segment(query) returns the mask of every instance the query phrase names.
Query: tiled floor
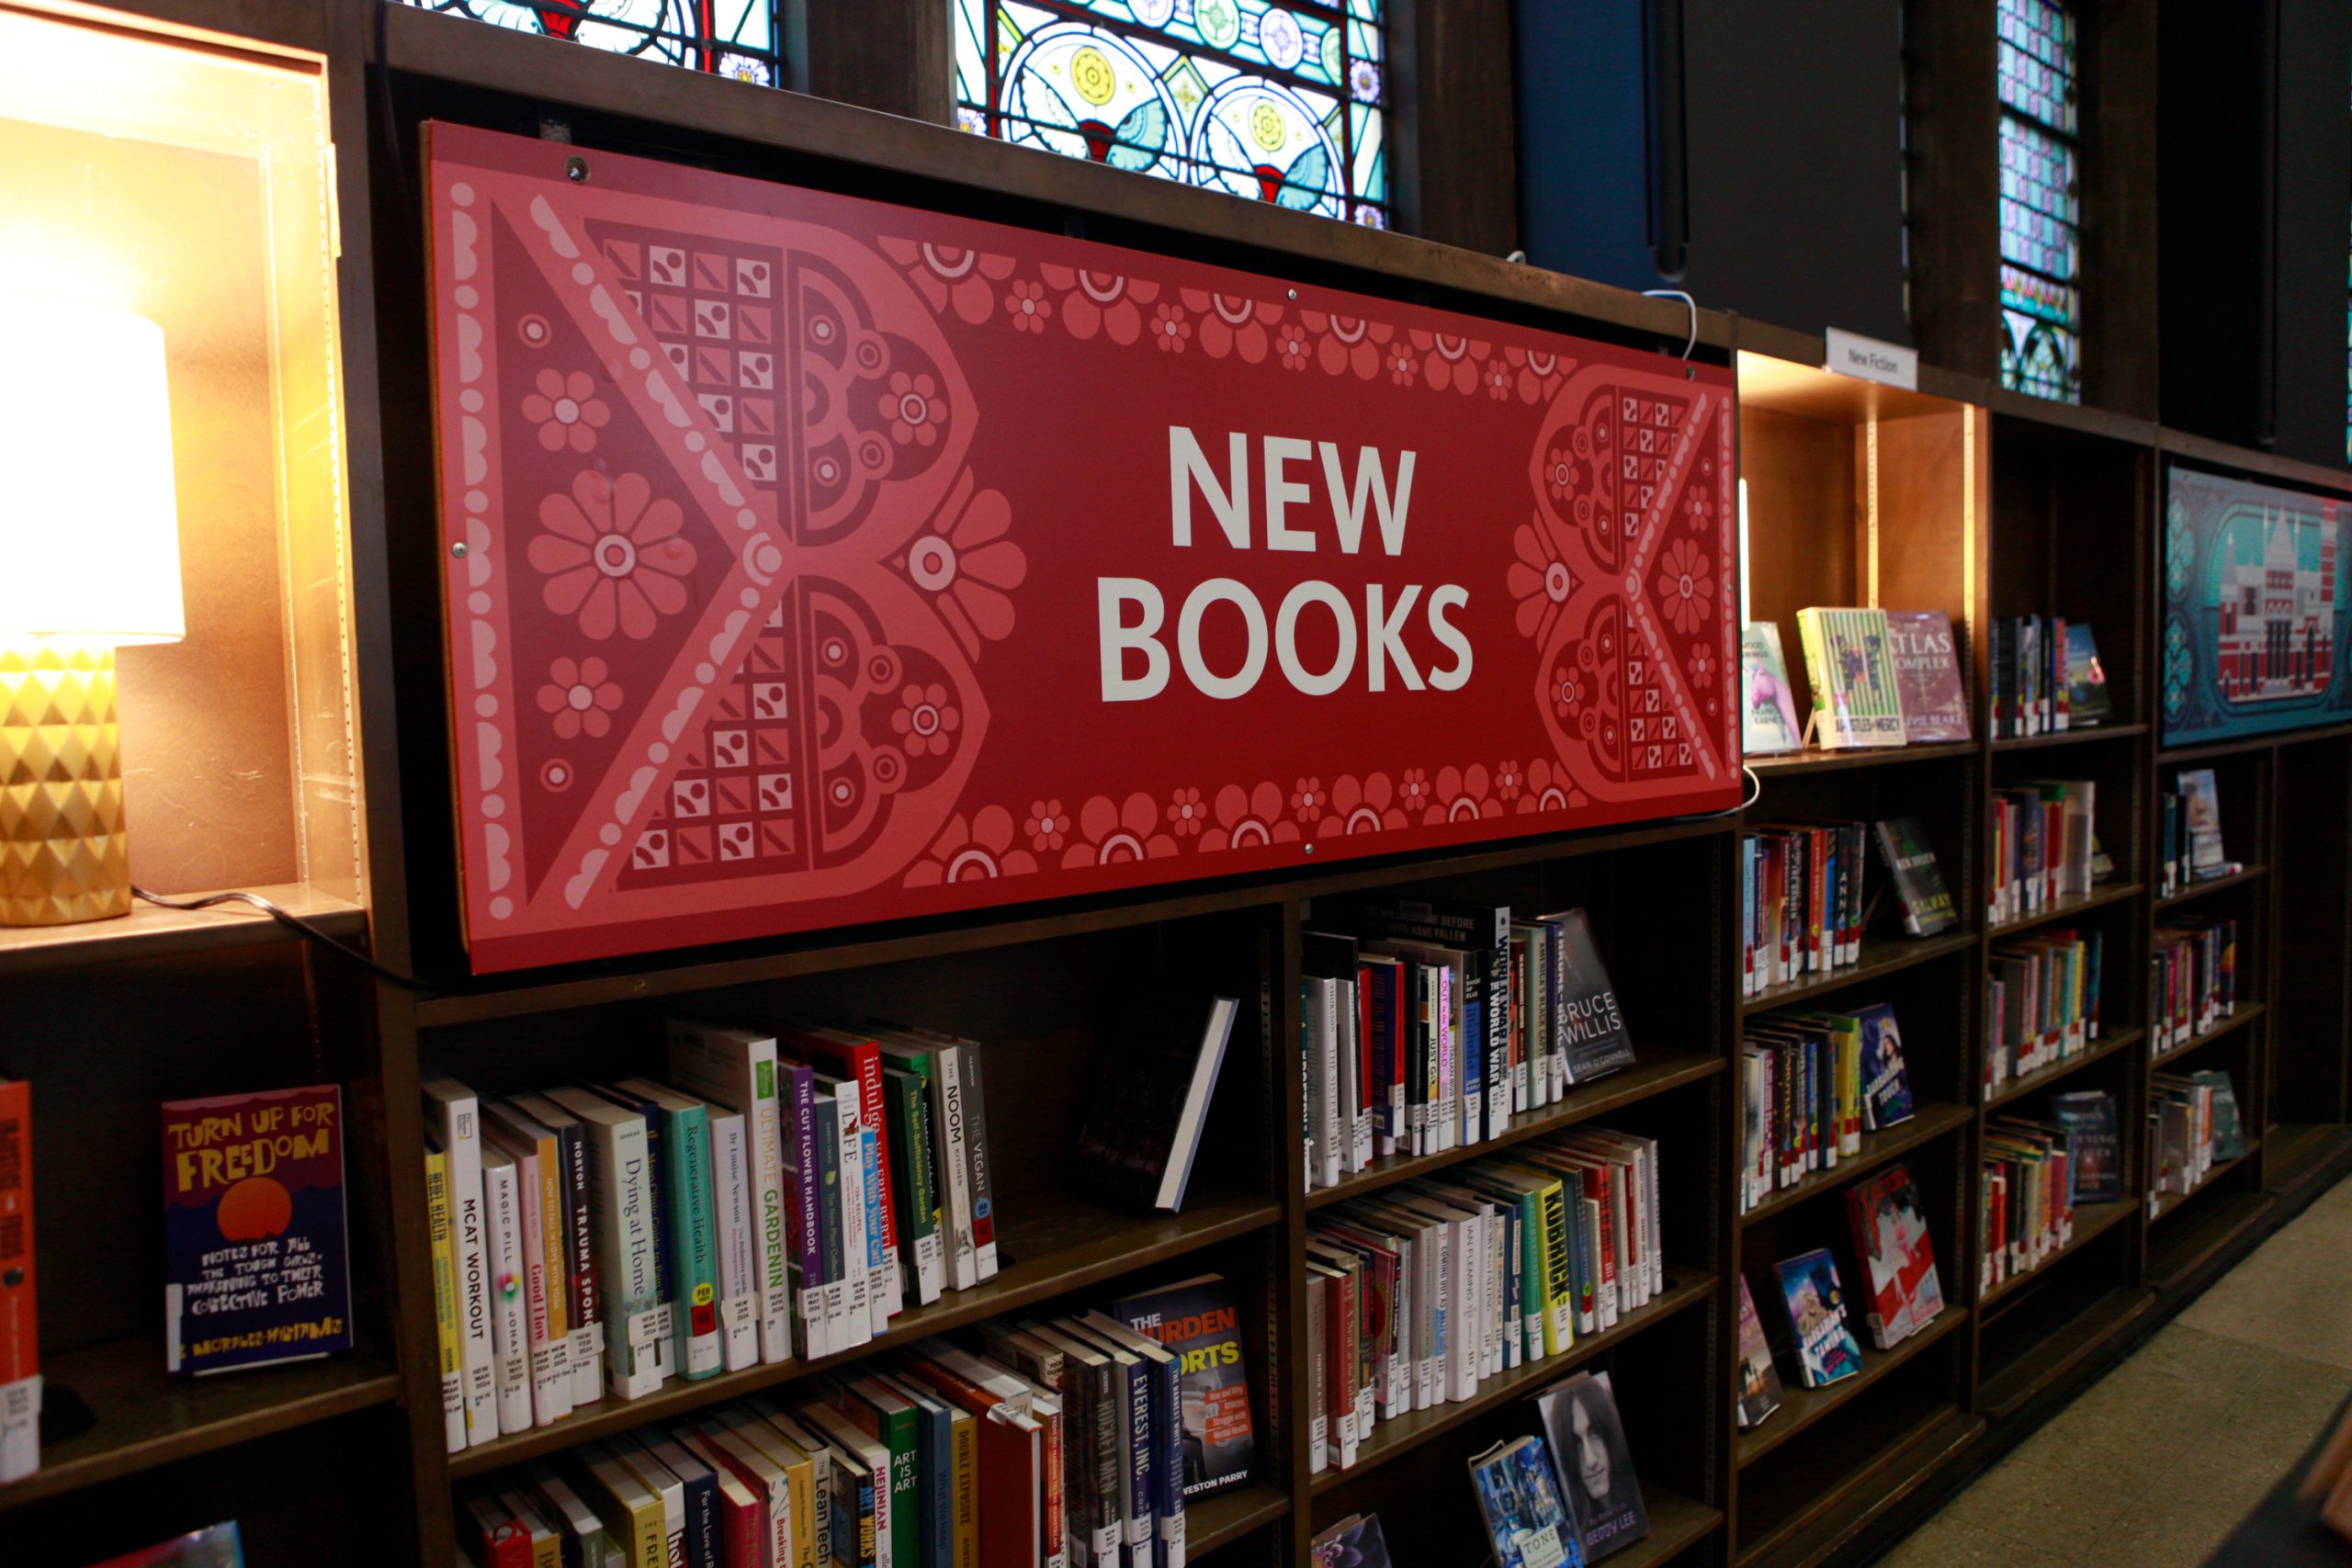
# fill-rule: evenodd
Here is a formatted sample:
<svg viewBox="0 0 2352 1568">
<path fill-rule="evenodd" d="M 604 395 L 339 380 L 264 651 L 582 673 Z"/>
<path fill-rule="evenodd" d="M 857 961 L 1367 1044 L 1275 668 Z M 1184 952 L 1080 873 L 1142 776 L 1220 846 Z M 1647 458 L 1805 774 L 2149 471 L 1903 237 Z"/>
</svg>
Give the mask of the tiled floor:
<svg viewBox="0 0 2352 1568">
<path fill-rule="evenodd" d="M 2341 1182 L 2176 1318 L 2126 1362 L 2075 1401 L 1882 1560 L 1880 1568 L 2194 1568 L 2296 1461 L 2352 1389 L 2352 1179 Z"/>
</svg>

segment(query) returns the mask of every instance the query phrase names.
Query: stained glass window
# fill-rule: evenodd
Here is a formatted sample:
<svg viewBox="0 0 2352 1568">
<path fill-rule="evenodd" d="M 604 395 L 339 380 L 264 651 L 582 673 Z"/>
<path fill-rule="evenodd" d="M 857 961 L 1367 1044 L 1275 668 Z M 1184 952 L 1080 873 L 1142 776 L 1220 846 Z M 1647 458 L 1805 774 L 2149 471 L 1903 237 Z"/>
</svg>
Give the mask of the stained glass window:
<svg viewBox="0 0 2352 1568">
<path fill-rule="evenodd" d="M 1375 226 L 1387 224 L 1388 198 L 1385 130 L 1385 0 L 953 0 L 957 116 L 967 130 L 1126 169 Z"/>
<path fill-rule="evenodd" d="M 2079 167 L 2075 84 L 2075 18 L 2056 0 L 1997 0 L 1997 74 L 1999 101 L 2001 290 L 2004 329 L 2001 365 L 2003 385 L 2034 394 L 2073 402 L 2080 401 Z"/>
<path fill-rule="evenodd" d="M 777 18 L 778 0 L 404 0 L 419 8 L 463 15 L 498 26 L 577 42 L 583 47 L 660 61 L 664 63 L 769 85 L 781 85 L 783 76 Z"/>
</svg>

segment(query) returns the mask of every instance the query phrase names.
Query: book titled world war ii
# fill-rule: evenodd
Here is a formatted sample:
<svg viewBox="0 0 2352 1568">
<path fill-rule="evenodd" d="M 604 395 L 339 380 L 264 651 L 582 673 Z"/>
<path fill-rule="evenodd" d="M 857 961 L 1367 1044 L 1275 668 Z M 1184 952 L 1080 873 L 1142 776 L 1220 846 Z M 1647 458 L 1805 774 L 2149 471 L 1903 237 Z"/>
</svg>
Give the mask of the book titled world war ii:
<svg viewBox="0 0 2352 1568">
<path fill-rule="evenodd" d="M 1888 646 L 1901 704 L 1905 740 L 1912 744 L 1969 740 L 1972 737 L 1968 702 L 1958 658 L 1957 641 L 1949 614 L 1939 610 L 1887 610 Z"/>
<path fill-rule="evenodd" d="M 344 1180 L 344 1133 L 339 1086 L 325 1086 L 171 1102 L 162 1105 L 165 1213 L 166 1361 L 170 1373 L 196 1375 L 318 1358 L 352 1346 Z"/>
<path fill-rule="evenodd" d="M 1254 1442 L 1244 1344 L 1235 1286 L 1222 1275 L 1208 1274 L 1114 1303 L 1111 1314 L 1179 1357 L 1184 1431 L 1183 1487 L 1187 1502 L 1246 1483 L 1251 1473 Z"/>
<path fill-rule="evenodd" d="M 1898 746 L 1907 743 L 1904 709 L 1891 655 L 1887 615 L 1881 609 L 1808 607 L 1798 612 L 1799 629 L 1813 697 L 1812 737 L 1815 745 L 1827 749 Z"/>
<path fill-rule="evenodd" d="M 1589 919 L 1580 908 L 1544 919 L 1560 921 L 1564 938 L 1565 980 L 1562 992 L 1566 1010 L 1569 1082 L 1578 1084 L 1629 1065 L 1634 1060 L 1634 1046 L 1617 997 L 1595 943 Z"/>
<path fill-rule="evenodd" d="M 1958 925 L 1957 912 L 1921 821 L 1914 816 L 1875 823 L 1875 834 L 1883 860 L 1887 864 L 1899 903 L 1905 933 L 1915 936 L 1935 935 Z"/>
<path fill-rule="evenodd" d="M 1816 1249 L 1777 1263 L 1775 1270 L 1785 1323 L 1791 1334 L 1790 1359 L 1804 1386 L 1816 1389 L 1860 1372 L 1861 1365 L 1860 1352 L 1849 1323 L 1848 1312 L 1835 1261 L 1826 1249 Z"/>
<path fill-rule="evenodd" d="M 1778 625 L 1770 621 L 1747 623 L 1742 626 L 1741 644 L 1742 746 L 1745 753 L 1752 755 L 1781 753 L 1800 750 L 1803 739 Z"/>
</svg>

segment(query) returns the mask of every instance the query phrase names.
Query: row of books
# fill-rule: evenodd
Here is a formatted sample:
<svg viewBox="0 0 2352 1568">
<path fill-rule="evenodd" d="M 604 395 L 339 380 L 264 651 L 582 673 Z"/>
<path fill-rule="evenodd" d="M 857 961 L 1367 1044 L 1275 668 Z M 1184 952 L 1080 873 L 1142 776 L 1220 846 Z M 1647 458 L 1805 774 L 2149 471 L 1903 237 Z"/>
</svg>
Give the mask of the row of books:
<svg viewBox="0 0 2352 1568">
<path fill-rule="evenodd" d="M 1914 1107 L 1900 1033 L 1892 1007 L 1880 1002 L 1849 1011 L 1774 1011 L 1748 1020 L 1743 1039 L 1740 1211 L 1754 1209 L 1776 1190 L 1795 1185 L 1815 1171 L 1835 1168 L 1840 1157 L 1860 1153 L 1861 1135 L 1911 1120 Z"/>
<path fill-rule="evenodd" d="M 1501 1440 L 1468 1460 L 1468 1467 L 1497 1568 L 1564 1568 L 1600 1562 L 1648 1535 L 1649 1522 L 1620 1416 L 1609 1371 L 1582 1370 L 1538 1394 L 1535 1404 L 1543 1432 Z"/>
<path fill-rule="evenodd" d="M 2104 875 L 2095 835 L 2096 784 L 2089 781 L 2026 781 L 1993 791 L 1987 808 L 1994 834 L 1987 914 L 1994 924 L 2022 919 L 2054 905 L 2059 898 L 2086 896 Z"/>
<path fill-rule="evenodd" d="M 1971 726 L 1957 639 L 1948 614 L 1942 611 L 1808 607 L 1797 613 L 1798 628 L 1813 697 L 1811 720 L 1800 728 L 1779 627 L 1773 622 L 1750 622 L 1742 627 L 1743 750 L 1756 756 L 1798 750 L 1809 736 L 1822 749 L 1932 743 L 1969 739 Z"/>
<path fill-rule="evenodd" d="M 1633 1062 L 1632 1040 L 1584 910 L 1514 919 L 1510 907 L 1445 900 L 1404 900 L 1360 906 L 1353 931 L 1302 933 L 1301 1046 L 1305 1095 L 1305 1179 L 1308 1189 L 1334 1187 L 1384 1156 L 1432 1154 L 1499 1137 L 1519 1119 L 1561 1101 L 1570 1089 Z"/>
<path fill-rule="evenodd" d="M 978 1049 L 968 1042 L 908 1029 L 725 1028 L 674 1019 L 666 1029 L 668 1079 L 573 1080 L 538 1092 L 484 1098 L 452 1077 L 428 1080 L 425 1179 L 435 1273 L 447 1438 L 451 1451 L 561 1419 L 607 1393 L 642 1398 L 674 1376 L 695 1379 L 799 1356 L 812 1359 L 865 1344 L 903 1310 L 996 1274 L 995 1215 Z"/>
<path fill-rule="evenodd" d="M 2231 875 L 2244 868 L 2227 858 L 2221 827 L 2215 772 L 2210 768 L 2182 769 L 2176 775 L 2174 790 L 2162 793 L 2159 805 L 2158 895 L 2168 897 L 2194 882 Z"/>
<path fill-rule="evenodd" d="M 2176 916 L 2151 932 L 2149 1048 L 2153 1056 L 2186 1043 L 2233 1014 L 2235 1009 L 2237 927 L 2234 919 L 2196 919 Z"/>
<path fill-rule="evenodd" d="M 1989 667 L 1994 739 L 2025 738 L 2097 726 L 2114 719 L 2112 699 L 2090 626 L 2052 615 L 1998 616 L 1992 622 Z"/>
<path fill-rule="evenodd" d="M 1985 987 L 1985 1043 L 1983 1088 L 1988 1099 L 2012 1080 L 2083 1053 L 2099 1033 L 2104 938 L 2098 931 L 2061 929 L 2035 932 L 2030 938 L 2004 943 L 1990 953 Z"/>
<path fill-rule="evenodd" d="M 1980 1289 L 1988 1289 L 2037 1268 L 2072 1241 L 2077 1205 L 2118 1200 L 2122 1192 L 2121 1156 L 2113 1099 L 2099 1090 L 2050 1096 L 2045 1117 L 2003 1116 L 1988 1124 L 1980 1172 Z"/>
<path fill-rule="evenodd" d="M 1933 935 L 1956 926 L 1959 919 L 1921 822 L 1912 817 L 1870 824 L 1855 821 L 1801 821 L 1765 825 L 1741 839 L 1741 973 L 1744 996 L 1856 964 L 1876 905 L 1866 874 L 1873 853 L 1887 871 L 1906 934 Z"/>
<path fill-rule="evenodd" d="M 1074 1316 L 985 1325 L 953 1337 L 922 1340 L 855 1373 L 819 1374 L 786 1399 L 759 1395 L 589 1443 L 491 1478 L 461 1497 L 462 1544 L 480 1568 L 536 1568 L 546 1562 L 620 1568 L 1183 1568 L 1186 1502 L 1247 1481 L 1254 1451 L 1238 1313 L 1228 1281 L 1207 1276 Z"/>
<path fill-rule="evenodd" d="M 1350 1468 L 1380 1423 L 1442 1404 L 1473 1400 L 1484 1380 L 1568 1350 L 1580 1339 L 1606 1330 L 1664 1289 L 1657 1142 L 1600 1128 L 1578 1128 L 1520 1145 L 1510 1152 L 1339 1205 L 1318 1216 L 1309 1229 L 1310 1468 Z"/>
<path fill-rule="evenodd" d="M 2184 1195 L 2195 1190 L 2215 1168 L 2244 1156 L 2248 1147 L 2233 1083 L 2223 1070 L 2209 1069 L 2188 1075 L 2152 1073 L 2149 1135 L 2154 1168 L 2150 1186 L 2152 1209 L 2159 1194 Z"/>
</svg>

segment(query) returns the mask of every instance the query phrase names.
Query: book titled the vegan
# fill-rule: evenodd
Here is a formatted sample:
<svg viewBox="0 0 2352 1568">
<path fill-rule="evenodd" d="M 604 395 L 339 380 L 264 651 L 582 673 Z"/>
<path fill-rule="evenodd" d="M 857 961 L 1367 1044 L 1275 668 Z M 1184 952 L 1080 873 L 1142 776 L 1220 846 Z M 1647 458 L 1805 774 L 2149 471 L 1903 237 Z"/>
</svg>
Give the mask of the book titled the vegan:
<svg viewBox="0 0 2352 1568">
<path fill-rule="evenodd" d="M 165 1214 L 166 1362 L 171 1373 L 198 1375 L 323 1356 L 350 1348 L 352 1342 L 344 1184 L 344 1130 L 339 1086 L 324 1085 L 287 1090 L 169 1102 L 162 1106 Z"/>
<path fill-rule="evenodd" d="M 1798 612 L 1799 627 L 1814 703 L 1811 723 L 1815 743 L 1826 750 L 1906 744 L 1904 707 L 1891 656 L 1887 615 L 1881 609 L 1808 607 Z"/>
<path fill-rule="evenodd" d="M 1741 648 L 1742 741 L 1744 753 L 1754 755 L 1782 753 L 1801 749 L 1803 739 L 1778 625 L 1770 621 L 1747 623 L 1742 626 Z"/>
<path fill-rule="evenodd" d="M 1247 1369 L 1237 1293 L 1231 1281 L 1217 1274 L 1208 1274 L 1114 1303 L 1110 1314 L 1179 1357 L 1183 1425 L 1183 1493 L 1188 1501 L 1248 1483 L 1255 1449 Z"/>
<path fill-rule="evenodd" d="M 1939 610 L 1887 610 L 1890 657 L 1900 697 L 1905 740 L 1913 744 L 1969 740 L 1972 735 L 1966 694 L 1958 660 L 1956 637 L 1948 613 Z"/>
</svg>

